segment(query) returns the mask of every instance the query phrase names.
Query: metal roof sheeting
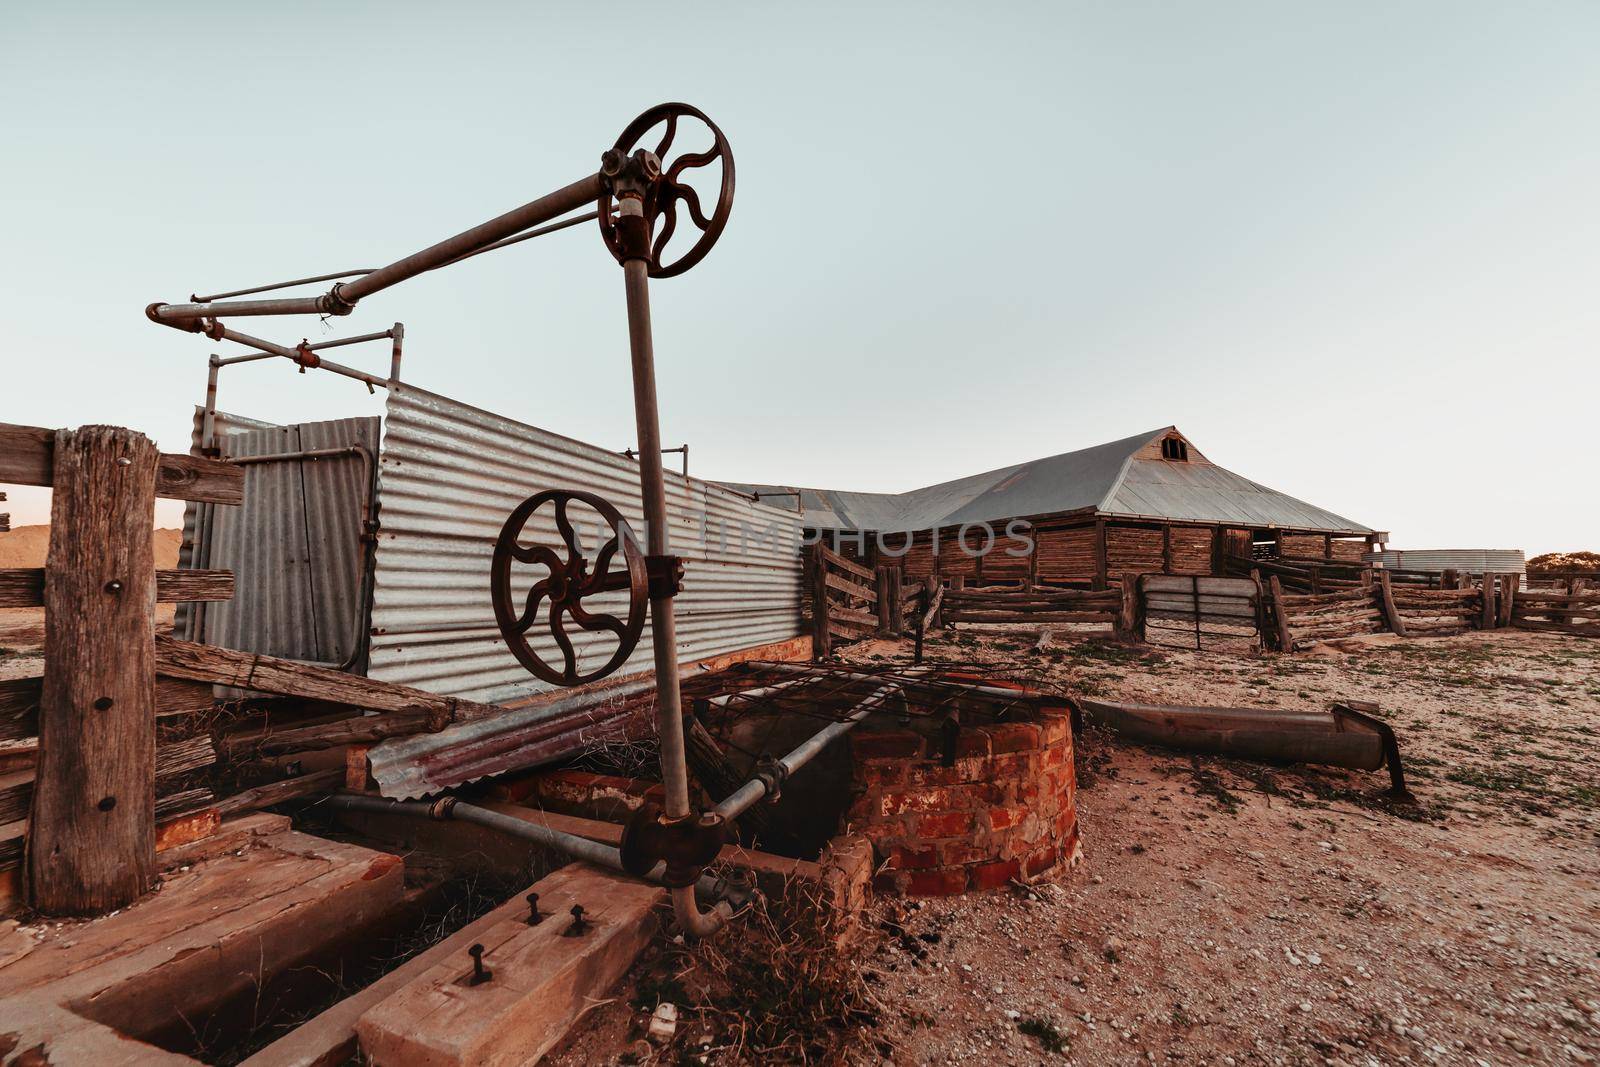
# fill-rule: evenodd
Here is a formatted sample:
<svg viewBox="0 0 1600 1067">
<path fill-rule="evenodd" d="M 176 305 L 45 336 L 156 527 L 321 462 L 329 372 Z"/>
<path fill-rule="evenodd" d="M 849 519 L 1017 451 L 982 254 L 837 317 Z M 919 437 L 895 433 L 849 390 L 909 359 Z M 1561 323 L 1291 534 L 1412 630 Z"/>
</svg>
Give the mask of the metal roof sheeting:
<svg viewBox="0 0 1600 1067">
<path fill-rule="evenodd" d="M 507 650 L 495 624 L 489 589 L 489 567 L 494 542 L 509 513 L 530 494 L 552 488 L 584 490 L 609 500 L 643 538 L 637 462 L 605 449 L 556 435 L 407 385 L 392 385 L 389 392 L 379 476 L 380 520 L 368 675 L 375 678 L 484 702 L 506 702 L 552 688 L 529 675 Z M 801 633 L 802 564 L 799 554 L 800 516 L 792 510 L 755 503 L 724 488 L 666 473 L 671 550 L 685 561 L 685 585 L 676 601 L 679 654 L 686 661 L 791 638 Z M 613 636 L 574 633 L 582 670 L 603 663 L 615 648 Z M 648 624 L 637 648 L 618 672 L 619 676 L 652 668 Z M 523 542 L 558 543 L 555 529 L 529 526 Z M 533 645 L 549 662 L 560 662 L 548 633 Z"/>
<path fill-rule="evenodd" d="M 1358 535 L 1372 532 L 1368 527 L 1254 482 L 1209 462 L 1191 447 L 1189 461 L 1134 458 L 1139 450 L 1175 430 L 1167 427 L 1112 442 L 975 475 L 900 494 L 856 493 L 748 483 L 724 483 L 742 492 L 798 492 L 804 509 L 802 521 L 815 528 L 898 532 L 1092 509 L 1116 517 L 1274 527 Z M 793 498 L 775 498 L 780 504 Z"/>
</svg>

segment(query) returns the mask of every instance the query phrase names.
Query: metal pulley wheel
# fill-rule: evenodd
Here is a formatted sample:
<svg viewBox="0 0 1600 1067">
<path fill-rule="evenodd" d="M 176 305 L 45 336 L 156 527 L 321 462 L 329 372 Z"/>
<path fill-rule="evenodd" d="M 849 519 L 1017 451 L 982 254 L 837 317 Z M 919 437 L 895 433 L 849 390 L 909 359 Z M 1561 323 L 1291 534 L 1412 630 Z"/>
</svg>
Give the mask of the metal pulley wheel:
<svg viewBox="0 0 1600 1067">
<path fill-rule="evenodd" d="M 631 122 L 618 139 L 613 150 L 625 158 L 639 148 L 648 148 L 659 163 L 660 176 L 649 184 L 643 210 L 652 227 L 648 263 L 650 278 L 672 277 L 690 269 L 708 253 L 726 226 L 735 192 L 735 168 L 730 146 L 722 131 L 700 110 L 684 103 L 665 103 L 650 109 Z M 720 183 L 716 200 L 708 214 L 695 188 L 682 180 L 685 171 L 714 164 L 720 164 Z M 701 123 L 711 132 L 712 145 L 704 151 L 681 154 L 668 160 L 681 125 Z M 599 225 L 608 247 L 619 262 L 624 258 L 614 217 L 616 199 L 608 188 L 599 199 Z M 677 230 L 680 204 L 700 235 L 681 256 L 671 259 L 666 250 Z M 664 122 L 664 132 L 653 148 L 638 142 Z"/>
<path fill-rule="evenodd" d="M 547 490 L 529 497 L 510 514 L 496 541 L 491 566 L 491 593 L 497 624 L 510 652 L 535 676 L 558 686 L 574 686 L 598 680 L 615 671 L 636 648 L 646 617 L 649 589 L 648 565 L 627 522 L 609 502 L 593 494 L 572 490 Z M 607 662 L 595 671 L 579 672 L 577 652 L 564 620 L 569 618 L 583 632 L 610 632 L 619 643 Z M 585 556 L 567 507 L 575 501 L 587 506 L 610 528 L 592 562 Z M 555 526 L 566 549 L 565 557 L 547 545 L 524 546 L 519 539 L 526 526 L 545 506 L 552 506 Z M 626 620 L 613 613 L 588 611 L 582 603 L 586 598 L 615 591 L 627 591 Z M 513 562 L 547 568 L 549 575 L 536 581 L 519 600 L 512 588 Z M 559 669 L 545 662 L 530 644 L 529 634 L 536 629 L 548 632 L 563 655 Z M 549 604 L 542 623 L 535 625 L 543 604 Z"/>
</svg>

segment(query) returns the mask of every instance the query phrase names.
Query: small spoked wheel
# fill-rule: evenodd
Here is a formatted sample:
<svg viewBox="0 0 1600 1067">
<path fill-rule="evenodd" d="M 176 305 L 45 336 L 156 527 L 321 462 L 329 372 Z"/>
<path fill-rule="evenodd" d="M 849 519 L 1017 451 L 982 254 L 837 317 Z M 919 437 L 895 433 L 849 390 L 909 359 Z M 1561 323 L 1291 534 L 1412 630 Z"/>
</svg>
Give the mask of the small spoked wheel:
<svg viewBox="0 0 1600 1067">
<path fill-rule="evenodd" d="M 559 686 L 575 686 L 604 678 L 622 665 L 637 645 L 645 622 L 648 602 L 648 577 L 645 559 L 627 522 L 609 502 L 593 494 L 572 490 L 547 490 L 529 497 L 510 514 L 496 541 L 491 566 L 491 592 L 497 625 L 510 651 L 526 669 L 542 680 Z M 599 548 L 590 562 L 569 509 L 576 503 L 599 516 Z M 610 633 L 618 645 L 598 670 L 580 671 L 580 654 L 597 645 L 602 652 L 612 638 L 590 636 Z M 559 546 L 521 541 L 529 525 L 545 526 L 553 522 Z M 545 573 L 519 594 L 524 568 L 542 568 Z M 552 666 L 535 647 L 535 642 L 548 648 L 547 636 L 560 660 Z M 619 592 L 626 592 L 625 613 L 617 604 Z"/>
<path fill-rule="evenodd" d="M 701 110 L 682 103 L 664 103 L 644 112 L 625 129 L 613 147 L 626 157 L 639 147 L 653 151 L 660 164 L 660 179 L 652 184 L 644 206 L 646 217 L 654 223 L 647 269 L 650 277 L 663 278 L 681 274 L 699 262 L 715 244 L 726 225 L 734 197 L 735 171 L 731 148 L 721 130 Z M 599 221 L 603 237 L 615 257 L 623 259 L 613 217 L 615 202 L 610 192 L 602 192 L 599 204 Z M 688 172 L 716 164 L 720 171 L 715 180 L 716 198 L 707 211 L 695 186 L 688 182 Z M 710 132 L 711 143 L 707 149 L 670 156 L 674 146 L 687 127 L 700 125 Z M 689 244 L 681 238 L 668 250 L 679 228 L 679 207 L 699 234 Z M 658 126 L 662 131 L 658 140 L 648 143 Z M 711 182 L 709 175 L 702 188 L 709 193 Z"/>
</svg>

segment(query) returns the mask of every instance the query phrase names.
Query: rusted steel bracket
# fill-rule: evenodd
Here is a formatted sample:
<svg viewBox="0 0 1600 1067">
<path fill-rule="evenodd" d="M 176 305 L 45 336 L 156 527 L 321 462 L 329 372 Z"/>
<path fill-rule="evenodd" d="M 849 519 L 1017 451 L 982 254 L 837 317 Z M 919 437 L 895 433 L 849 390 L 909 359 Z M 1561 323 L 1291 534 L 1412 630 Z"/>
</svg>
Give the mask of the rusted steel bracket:
<svg viewBox="0 0 1600 1067">
<path fill-rule="evenodd" d="M 671 889 L 693 886 L 707 865 L 717 857 L 727 839 L 727 825 L 722 816 L 711 812 L 675 820 L 667 818 L 658 804 L 647 803 L 637 810 L 625 826 L 619 847 L 623 869 L 637 877 L 645 877 L 658 863 L 665 862 L 666 867 L 662 882 Z"/>
<path fill-rule="evenodd" d="M 787 766 L 769 753 L 764 753 L 758 760 L 754 769 L 753 777 L 762 782 L 766 789 L 766 802 L 775 804 L 781 796 L 781 789 L 790 772 Z"/>
<path fill-rule="evenodd" d="M 648 594 L 650 599 L 665 599 L 674 597 L 681 591 L 685 570 L 684 563 L 680 557 L 673 555 L 654 555 L 645 557 L 645 561 L 648 580 Z"/>
<path fill-rule="evenodd" d="M 1405 803 L 1415 803 L 1415 798 L 1406 787 L 1402 763 L 1396 734 L 1386 721 L 1343 702 L 1333 704 L 1333 713 L 1353 719 L 1365 725 L 1379 735 L 1384 755 L 1384 761 L 1389 771 L 1391 779 L 1390 796 Z"/>
</svg>

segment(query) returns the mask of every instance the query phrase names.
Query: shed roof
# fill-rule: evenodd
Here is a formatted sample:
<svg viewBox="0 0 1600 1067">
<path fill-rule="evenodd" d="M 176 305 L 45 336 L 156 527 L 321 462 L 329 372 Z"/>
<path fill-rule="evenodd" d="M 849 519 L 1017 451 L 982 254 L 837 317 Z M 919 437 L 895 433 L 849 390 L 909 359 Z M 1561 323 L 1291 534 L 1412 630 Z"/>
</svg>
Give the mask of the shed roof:
<svg viewBox="0 0 1600 1067">
<path fill-rule="evenodd" d="M 1358 535 L 1374 532 L 1362 524 L 1254 482 L 1208 461 L 1176 428 L 1171 426 L 1118 440 L 898 494 L 848 492 L 771 484 L 721 482 L 740 492 L 787 495 L 769 502 L 780 507 L 791 506 L 797 496 L 805 525 L 816 528 L 900 532 L 1020 517 L 1035 517 L 1089 509 L 1106 516 L 1226 524 L 1262 528 L 1273 527 Z M 1190 447 L 1187 462 L 1161 459 L 1158 443 L 1169 436 L 1181 439 Z"/>
</svg>

